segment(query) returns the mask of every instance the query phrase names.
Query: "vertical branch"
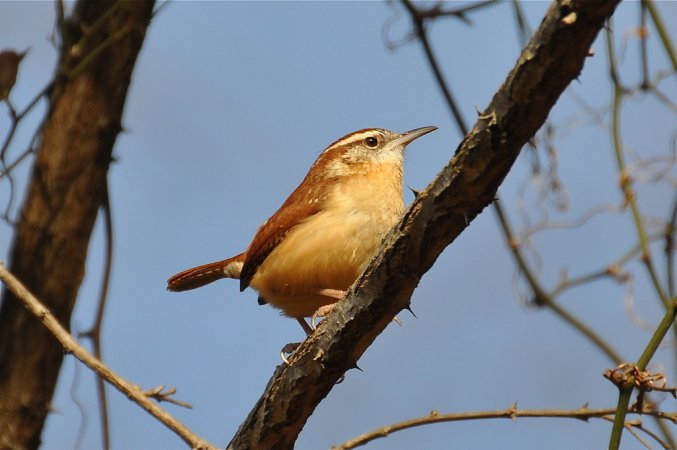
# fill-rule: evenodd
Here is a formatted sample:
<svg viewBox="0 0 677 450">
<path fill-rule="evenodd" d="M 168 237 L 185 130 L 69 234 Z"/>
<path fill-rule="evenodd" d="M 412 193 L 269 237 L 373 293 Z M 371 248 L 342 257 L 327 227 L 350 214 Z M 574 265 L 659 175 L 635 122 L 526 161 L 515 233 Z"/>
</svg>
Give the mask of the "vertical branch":
<svg viewBox="0 0 677 450">
<path fill-rule="evenodd" d="M 667 30 L 660 15 L 657 10 L 653 0 L 642 0 L 642 2 L 647 8 L 668 57 L 672 65 L 673 71 L 677 72 L 677 55 Z"/>
<path fill-rule="evenodd" d="M 113 249 L 113 230 L 108 183 L 106 183 L 104 189 L 101 210 L 104 222 L 105 248 L 105 256 L 103 272 L 103 278 L 101 284 L 94 323 L 90 329 L 84 332 L 80 333 L 80 337 L 85 337 L 91 339 L 93 348 L 94 356 L 99 360 L 103 360 L 101 342 L 101 338 L 103 322 L 108 295 L 110 279 L 112 271 Z M 98 373 L 96 378 L 100 418 L 102 430 L 102 443 L 104 449 L 111 449 L 111 443 L 109 428 L 108 405 L 104 380 Z"/>
<path fill-rule="evenodd" d="M 609 72 L 613 85 L 612 114 L 612 143 L 617 166 L 619 171 L 619 184 L 624 196 L 625 204 L 630 208 L 641 248 L 641 259 L 647 270 L 654 288 L 663 305 L 667 307 L 669 300 L 662 287 L 651 256 L 647 235 L 636 197 L 631 176 L 626 165 L 621 135 L 620 115 L 624 92 L 618 73 L 610 23 L 606 30 L 606 41 L 609 65 Z"/>
<path fill-rule="evenodd" d="M 648 54 L 647 44 L 648 38 L 648 33 L 646 21 L 646 9 L 647 11 L 646 3 L 640 2 L 639 6 L 640 10 L 640 25 L 639 38 L 640 50 L 641 70 L 642 80 L 640 85 L 642 89 L 649 89 L 651 85 L 649 77 Z"/>
<path fill-rule="evenodd" d="M 671 298 L 676 296 L 675 287 L 674 257 L 675 245 L 675 234 L 677 231 L 677 196 L 676 196 L 673 203 L 673 207 L 671 212 L 669 221 L 665 231 L 665 246 L 666 268 L 666 274 L 668 286 L 668 294 Z"/>
</svg>

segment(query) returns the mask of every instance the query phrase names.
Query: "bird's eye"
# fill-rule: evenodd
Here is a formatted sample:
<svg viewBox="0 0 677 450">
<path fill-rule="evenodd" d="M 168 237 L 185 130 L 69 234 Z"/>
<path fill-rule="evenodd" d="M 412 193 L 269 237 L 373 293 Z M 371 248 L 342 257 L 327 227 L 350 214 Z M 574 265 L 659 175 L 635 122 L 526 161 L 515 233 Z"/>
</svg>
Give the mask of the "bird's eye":
<svg viewBox="0 0 677 450">
<path fill-rule="evenodd" d="M 367 146 L 371 148 L 375 148 L 378 144 L 378 142 L 377 138 L 373 137 L 367 137 L 364 141 Z"/>
</svg>

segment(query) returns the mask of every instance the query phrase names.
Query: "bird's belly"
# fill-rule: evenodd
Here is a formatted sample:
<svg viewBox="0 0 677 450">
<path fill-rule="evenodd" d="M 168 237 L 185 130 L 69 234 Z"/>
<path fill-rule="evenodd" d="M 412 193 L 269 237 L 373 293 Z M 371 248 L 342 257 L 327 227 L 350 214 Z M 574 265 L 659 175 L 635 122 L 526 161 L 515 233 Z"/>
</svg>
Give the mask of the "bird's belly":
<svg viewBox="0 0 677 450">
<path fill-rule="evenodd" d="M 261 297 L 274 306 L 281 309 L 285 315 L 293 317 L 306 317 L 311 315 L 321 306 L 335 302 L 336 299 L 318 294 L 321 289 L 347 290 L 361 273 L 377 249 L 382 239 L 399 217 L 401 210 L 394 211 L 390 214 L 369 215 L 354 209 L 344 210 L 322 211 L 289 232 L 278 246 L 271 252 L 258 269 L 251 281 L 250 286 L 258 291 Z"/>
</svg>

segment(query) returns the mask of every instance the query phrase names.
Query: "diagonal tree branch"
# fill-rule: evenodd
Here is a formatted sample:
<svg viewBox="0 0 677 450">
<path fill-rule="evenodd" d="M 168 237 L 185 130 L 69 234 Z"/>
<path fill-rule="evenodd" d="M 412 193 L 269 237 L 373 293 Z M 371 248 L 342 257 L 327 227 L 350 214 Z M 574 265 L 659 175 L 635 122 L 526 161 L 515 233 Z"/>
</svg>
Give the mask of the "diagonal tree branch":
<svg viewBox="0 0 677 450">
<path fill-rule="evenodd" d="M 537 131 L 568 84 L 580 74 L 591 45 L 606 19 L 611 16 L 619 0 L 558 0 L 551 5 L 543 21 L 511 72 L 471 131 L 464 139 L 450 162 L 430 185 L 420 194 L 399 223 L 384 241 L 381 250 L 345 299 L 291 357 L 290 364 L 277 367 L 263 394 L 228 446 L 233 449 L 291 449 L 307 419 L 344 373 L 355 366 L 358 359 L 398 312 L 408 307 L 411 295 L 424 273 L 431 267 L 439 255 L 493 199 L 497 189 L 510 169 L 522 147 Z"/>
</svg>

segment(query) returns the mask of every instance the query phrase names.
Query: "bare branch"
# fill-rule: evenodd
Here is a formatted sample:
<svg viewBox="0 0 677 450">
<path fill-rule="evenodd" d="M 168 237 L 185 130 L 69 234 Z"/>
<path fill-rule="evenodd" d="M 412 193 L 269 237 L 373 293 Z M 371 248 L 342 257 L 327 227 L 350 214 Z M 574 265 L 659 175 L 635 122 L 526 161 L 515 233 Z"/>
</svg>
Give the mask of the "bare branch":
<svg viewBox="0 0 677 450">
<path fill-rule="evenodd" d="M 594 418 L 608 420 L 615 412 L 614 408 L 598 409 L 590 409 L 585 406 L 572 410 L 521 410 L 515 405 L 504 410 L 441 414 L 433 410 L 429 415 L 388 425 L 361 435 L 332 448 L 332 450 L 347 450 L 362 446 L 374 440 L 388 436 L 394 432 L 430 424 L 474 420 L 497 419 L 509 419 L 514 421 L 518 418 L 567 418 L 587 421 Z M 677 412 L 667 413 L 654 410 L 634 410 L 630 413 L 648 415 L 677 423 Z"/>
</svg>

